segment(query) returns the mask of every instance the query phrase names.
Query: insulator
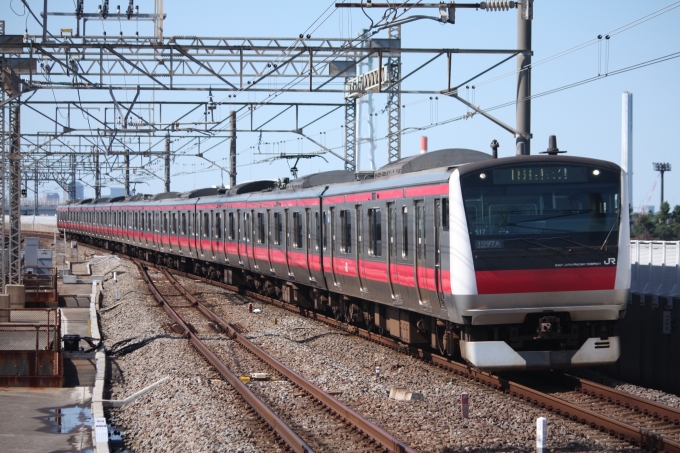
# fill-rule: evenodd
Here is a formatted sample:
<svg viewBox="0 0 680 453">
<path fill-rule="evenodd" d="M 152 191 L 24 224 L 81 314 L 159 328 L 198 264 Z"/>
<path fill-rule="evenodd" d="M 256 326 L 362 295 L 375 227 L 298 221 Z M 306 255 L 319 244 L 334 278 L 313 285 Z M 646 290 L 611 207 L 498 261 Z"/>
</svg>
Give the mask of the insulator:
<svg viewBox="0 0 680 453">
<path fill-rule="evenodd" d="M 489 11 L 506 11 L 512 9 L 516 7 L 516 1 L 500 0 L 489 0 L 491 1 L 481 2 L 479 8 Z"/>
</svg>

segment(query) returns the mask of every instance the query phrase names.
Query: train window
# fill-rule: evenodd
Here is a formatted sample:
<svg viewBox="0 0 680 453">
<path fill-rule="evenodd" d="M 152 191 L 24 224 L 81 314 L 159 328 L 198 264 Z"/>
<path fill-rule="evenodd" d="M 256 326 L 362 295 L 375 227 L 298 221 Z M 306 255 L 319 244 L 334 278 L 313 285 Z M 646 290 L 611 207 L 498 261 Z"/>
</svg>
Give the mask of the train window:
<svg viewBox="0 0 680 453">
<path fill-rule="evenodd" d="M 209 214 L 210 213 L 204 212 L 202 216 L 202 233 L 203 237 L 209 237 L 210 233 Z"/>
<path fill-rule="evenodd" d="M 257 213 L 257 242 L 261 244 L 265 243 L 265 231 L 264 214 L 262 213 Z"/>
<path fill-rule="evenodd" d="M 348 210 L 340 211 L 340 231 L 341 238 L 340 245 L 340 252 L 345 253 L 351 253 L 351 212 Z"/>
<path fill-rule="evenodd" d="M 298 248 L 302 248 L 302 238 L 303 228 L 301 218 L 301 212 L 293 212 L 293 247 Z"/>
<path fill-rule="evenodd" d="M 167 213 L 163 213 L 163 233 L 168 233 L 169 228 L 168 227 L 168 215 Z"/>
<path fill-rule="evenodd" d="M 402 231 L 403 235 L 402 242 L 402 257 L 406 260 L 408 257 L 408 247 L 409 243 L 408 238 L 408 207 L 402 207 Z"/>
<path fill-rule="evenodd" d="M 282 229 L 281 214 L 275 211 L 274 216 L 274 244 L 276 245 L 281 245 Z"/>
<path fill-rule="evenodd" d="M 234 216 L 233 212 L 229 212 L 228 217 L 228 239 L 234 240 L 235 236 L 235 227 Z"/>
<path fill-rule="evenodd" d="M 220 239 L 221 237 L 222 229 L 221 214 L 218 212 L 219 213 L 215 213 L 214 224 L 214 230 L 215 238 Z"/>
<path fill-rule="evenodd" d="M 186 213 L 182 212 L 180 215 L 180 234 L 185 235 L 186 235 L 187 224 L 186 217 Z"/>
<path fill-rule="evenodd" d="M 321 227 L 320 223 L 319 214 L 318 212 L 315 212 L 315 230 L 316 234 L 315 245 L 316 250 L 319 250 L 321 246 Z"/>
<path fill-rule="evenodd" d="M 177 234 L 177 214 L 178 213 L 174 212 L 172 214 L 172 224 L 171 222 L 172 228 L 172 234 Z"/>
<path fill-rule="evenodd" d="M 417 255 L 419 259 L 426 259 L 426 239 L 425 216 L 425 206 L 417 206 L 416 211 L 417 237 Z"/>
<path fill-rule="evenodd" d="M 449 229 L 449 211 L 448 198 L 442 198 L 441 204 L 442 208 L 442 213 L 441 217 L 442 221 L 442 227 L 445 231 Z"/>
<path fill-rule="evenodd" d="M 249 225 L 250 215 L 249 213 L 244 213 L 243 237 L 243 241 L 247 243 L 247 242 L 251 241 L 250 240 L 248 236 L 247 231 Z"/>
<path fill-rule="evenodd" d="M 328 213 L 327 211 L 323 211 L 322 216 L 322 224 L 323 246 L 323 250 L 327 250 L 328 246 L 328 240 L 329 220 Z"/>
<path fill-rule="evenodd" d="M 355 209 L 356 218 L 357 222 L 357 254 L 364 254 L 363 239 L 363 231 L 364 233 L 363 224 L 363 218 L 361 208 L 358 204 Z"/>
<path fill-rule="evenodd" d="M 369 231 L 369 255 L 380 257 L 382 250 L 382 238 L 381 215 L 380 209 L 368 209 Z"/>
<path fill-rule="evenodd" d="M 145 219 L 146 217 L 144 213 L 140 213 L 140 229 L 143 231 L 145 228 Z"/>
<path fill-rule="evenodd" d="M 396 225 L 396 212 L 394 204 L 390 203 L 387 210 L 388 214 L 388 237 L 389 257 L 395 257 L 396 253 L 396 243 L 395 239 Z"/>
<path fill-rule="evenodd" d="M 311 217 L 308 208 L 305 212 L 305 221 L 306 237 L 307 241 L 306 244 L 306 248 L 307 250 L 311 250 L 311 243 L 312 245 L 311 236 Z"/>
</svg>

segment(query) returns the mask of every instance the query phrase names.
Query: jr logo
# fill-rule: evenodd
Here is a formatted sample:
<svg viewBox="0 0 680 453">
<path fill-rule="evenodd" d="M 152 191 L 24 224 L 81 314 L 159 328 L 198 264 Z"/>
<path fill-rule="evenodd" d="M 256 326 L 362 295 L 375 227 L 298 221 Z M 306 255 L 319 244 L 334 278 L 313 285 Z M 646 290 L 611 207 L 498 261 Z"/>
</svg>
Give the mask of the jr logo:
<svg viewBox="0 0 680 453">
<path fill-rule="evenodd" d="M 616 258 L 609 258 L 603 263 L 606 265 L 616 265 Z"/>
</svg>

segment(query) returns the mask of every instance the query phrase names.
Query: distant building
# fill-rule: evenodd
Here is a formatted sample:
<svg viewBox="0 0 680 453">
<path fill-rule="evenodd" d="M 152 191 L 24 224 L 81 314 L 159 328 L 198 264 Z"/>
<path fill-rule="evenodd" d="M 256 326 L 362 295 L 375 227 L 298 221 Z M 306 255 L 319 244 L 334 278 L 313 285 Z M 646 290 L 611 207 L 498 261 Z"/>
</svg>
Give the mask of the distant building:
<svg viewBox="0 0 680 453">
<path fill-rule="evenodd" d="M 60 197 L 58 193 L 43 193 L 40 200 L 41 205 L 46 206 L 55 206 L 59 205 L 60 201 Z"/>
<path fill-rule="evenodd" d="M 84 199 L 84 186 L 81 182 L 77 182 L 75 183 L 76 195 L 76 200 L 80 200 Z M 64 191 L 64 200 L 70 200 L 70 198 L 67 191 Z"/>
<path fill-rule="evenodd" d="M 110 187 L 109 190 L 110 192 L 109 197 L 113 198 L 114 197 L 125 196 L 125 188 L 123 187 Z"/>
</svg>

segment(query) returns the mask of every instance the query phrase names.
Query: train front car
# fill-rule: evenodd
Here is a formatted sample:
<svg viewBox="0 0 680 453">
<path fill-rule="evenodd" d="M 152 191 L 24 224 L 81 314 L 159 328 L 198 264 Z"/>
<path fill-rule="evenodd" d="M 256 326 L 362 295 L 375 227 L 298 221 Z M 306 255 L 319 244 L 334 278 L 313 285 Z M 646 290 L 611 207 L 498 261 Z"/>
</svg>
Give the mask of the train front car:
<svg viewBox="0 0 680 453">
<path fill-rule="evenodd" d="M 450 222 L 452 236 L 450 254 L 452 296 L 449 300 L 450 320 L 461 325 L 460 354 L 470 363 L 483 370 L 515 370 L 548 369 L 604 365 L 614 363 L 620 355 L 619 337 L 613 335 L 614 323 L 624 316 L 630 287 L 629 222 L 625 175 L 617 165 L 600 160 L 559 156 L 521 156 L 460 166 L 452 175 L 450 182 Z"/>
</svg>

